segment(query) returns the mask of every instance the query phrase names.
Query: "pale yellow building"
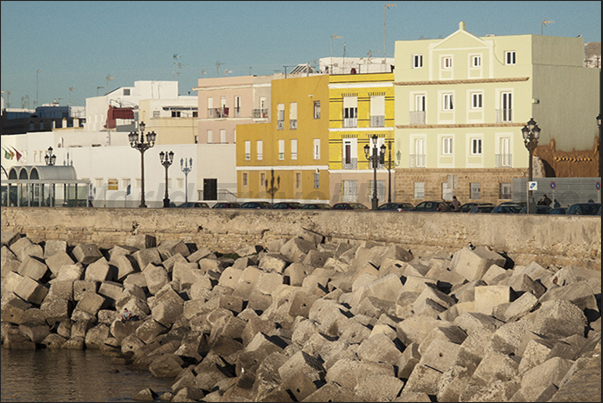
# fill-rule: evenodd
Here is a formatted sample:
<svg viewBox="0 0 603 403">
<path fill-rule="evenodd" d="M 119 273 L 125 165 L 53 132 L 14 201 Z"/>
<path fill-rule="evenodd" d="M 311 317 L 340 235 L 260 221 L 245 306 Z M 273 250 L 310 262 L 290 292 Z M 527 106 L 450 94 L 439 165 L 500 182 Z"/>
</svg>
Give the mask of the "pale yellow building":
<svg viewBox="0 0 603 403">
<path fill-rule="evenodd" d="M 486 202 L 499 203 L 511 199 L 513 178 L 528 177 L 529 155 L 523 141 L 521 129 L 532 117 L 542 130 L 536 156 L 541 148 L 550 147 L 558 151 L 589 150 L 595 149 L 598 130 L 594 120 L 599 110 L 599 71 L 583 67 L 584 39 L 533 35 L 494 36 L 477 37 L 466 30 L 462 21 L 458 30 L 444 39 L 405 41 L 397 41 L 395 51 L 395 137 L 397 154 L 396 185 L 396 200 L 417 203 L 423 200 L 451 199 L 454 194 L 463 202 Z M 535 175 L 555 176 L 553 161 L 535 160 Z"/>
</svg>

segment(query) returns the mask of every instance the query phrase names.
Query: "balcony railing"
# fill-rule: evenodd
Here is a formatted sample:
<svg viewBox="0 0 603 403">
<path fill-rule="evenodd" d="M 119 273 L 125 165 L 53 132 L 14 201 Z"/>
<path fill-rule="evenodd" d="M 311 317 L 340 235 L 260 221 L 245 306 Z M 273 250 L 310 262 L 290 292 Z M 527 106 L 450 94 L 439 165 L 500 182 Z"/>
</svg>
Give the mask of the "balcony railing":
<svg viewBox="0 0 603 403">
<path fill-rule="evenodd" d="M 424 154 L 413 154 L 415 155 L 410 155 L 410 168 L 422 168 L 426 167 L 426 155 Z"/>
<path fill-rule="evenodd" d="M 232 109 L 234 109 L 234 117 L 240 117 L 241 109 L 240 107 L 236 107 Z"/>
<path fill-rule="evenodd" d="M 410 111 L 409 114 L 409 120 L 410 124 L 425 124 L 425 118 L 426 112 L 424 111 Z"/>
<path fill-rule="evenodd" d="M 290 129 L 297 129 L 297 120 L 290 120 Z"/>
<path fill-rule="evenodd" d="M 284 121 L 277 121 L 277 130 L 284 130 Z"/>
<path fill-rule="evenodd" d="M 512 154 L 496 154 L 495 157 L 495 167 L 497 168 L 508 167 L 512 167 Z"/>
<path fill-rule="evenodd" d="M 351 158 L 346 162 L 345 158 L 344 158 L 342 166 L 342 169 L 357 169 L 357 159 L 355 158 Z"/>
<path fill-rule="evenodd" d="M 229 115 L 229 109 L 228 107 L 225 107 L 221 108 L 208 108 L 208 118 L 219 118 L 228 117 Z"/>
<path fill-rule="evenodd" d="M 268 118 L 268 109 L 254 109 L 253 108 L 252 113 L 253 118 Z"/>
<path fill-rule="evenodd" d="M 357 118 L 344 118 L 343 125 L 344 127 L 349 128 L 357 127 Z"/>
<path fill-rule="evenodd" d="M 511 109 L 496 109 L 496 123 L 499 123 L 512 122 L 513 114 L 513 110 Z"/>
<path fill-rule="evenodd" d="M 248 161 L 252 158 L 251 157 L 250 153 L 245 153 L 245 160 L 249 160 Z"/>
<path fill-rule="evenodd" d="M 385 116 L 371 116 L 371 127 L 384 127 L 385 125 Z"/>
</svg>

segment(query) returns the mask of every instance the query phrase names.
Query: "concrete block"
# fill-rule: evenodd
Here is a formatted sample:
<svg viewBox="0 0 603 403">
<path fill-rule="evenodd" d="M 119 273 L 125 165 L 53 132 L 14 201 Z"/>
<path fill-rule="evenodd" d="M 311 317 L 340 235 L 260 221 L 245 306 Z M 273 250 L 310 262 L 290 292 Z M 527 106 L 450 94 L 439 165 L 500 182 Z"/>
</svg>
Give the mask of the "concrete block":
<svg viewBox="0 0 603 403">
<path fill-rule="evenodd" d="M 190 263 L 192 262 L 184 263 L 178 262 L 173 265 L 172 277 L 173 281 L 179 283 L 182 290 L 186 290 L 190 288 L 193 284 L 204 279 L 205 277 L 205 272 L 200 269 L 198 263 Z M 151 265 L 146 267 L 152 267 Z"/>
<path fill-rule="evenodd" d="M 503 354 L 515 354 L 521 356 L 517 350 L 524 339 L 530 332 L 532 325 L 527 316 L 517 321 L 506 323 L 498 328 L 494 333 L 490 341 L 490 344 L 493 349 Z"/>
<path fill-rule="evenodd" d="M 279 367 L 278 371 L 281 378 L 284 381 L 293 376 L 297 376 L 298 372 L 300 372 L 308 377 L 312 381 L 324 381 L 326 371 L 318 359 L 309 355 L 303 351 L 299 351 L 290 357 L 283 365 Z"/>
<path fill-rule="evenodd" d="M 175 255 L 178 254 L 185 258 L 191 254 L 188 247 L 183 240 L 169 240 L 161 242 L 157 249 L 163 261 Z"/>
<path fill-rule="evenodd" d="M 507 322 L 514 321 L 526 315 L 538 306 L 538 298 L 530 292 L 526 292 L 510 304 L 506 309 L 504 313 L 504 316 Z"/>
<path fill-rule="evenodd" d="M 286 257 L 287 261 L 292 262 L 292 263 L 298 261 L 298 258 L 313 249 L 316 249 L 314 242 L 308 241 L 302 238 L 294 237 L 289 240 L 282 245 L 279 250 L 280 254 Z M 261 266 L 261 260 L 260 262 L 260 268 Z"/>
<path fill-rule="evenodd" d="M 221 260 L 214 258 L 208 258 L 210 257 L 201 259 L 197 262 L 199 266 L 199 269 L 203 272 L 220 272 L 222 271 L 222 267 L 225 263 L 224 264 Z"/>
<path fill-rule="evenodd" d="M 16 287 L 14 293 L 19 297 L 26 301 L 38 306 L 41 304 L 48 293 L 48 289 L 41 284 L 35 280 L 27 276 L 24 276 Z"/>
<path fill-rule="evenodd" d="M 102 253 L 96 244 L 87 244 L 83 243 L 75 246 L 72 253 L 76 260 L 78 262 L 85 266 L 90 264 L 103 257 Z"/>
<path fill-rule="evenodd" d="M 135 333 L 137 337 L 145 343 L 148 344 L 154 340 L 159 335 L 167 333 L 169 329 L 151 318 L 147 318 L 135 329 Z"/>
<path fill-rule="evenodd" d="M 450 292 L 450 296 L 454 297 L 459 303 L 470 301 L 475 301 L 475 288 L 479 286 L 484 286 L 488 285 L 481 279 L 468 282 L 459 286 L 453 286 Z"/>
<path fill-rule="evenodd" d="M 173 269 L 173 267 L 177 262 L 180 263 L 186 263 L 189 261 L 180 254 L 176 254 L 164 260 L 163 259 L 162 265 L 168 273 L 172 273 Z"/>
<path fill-rule="evenodd" d="M 434 340 L 442 340 L 459 345 L 463 343 L 467 336 L 467 334 L 459 327 L 455 325 L 449 324 L 448 325 L 440 326 L 434 328 L 419 344 L 419 350 L 421 354 L 424 354 Z"/>
<path fill-rule="evenodd" d="M 3 244 L 0 250 L 0 264 L 1 274 L 0 276 L 3 280 L 9 272 L 17 272 L 18 269 L 21 262 L 20 261 L 15 254 L 11 251 L 9 247 Z"/>
<path fill-rule="evenodd" d="M 73 301 L 79 301 L 83 297 L 84 293 L 89 291 L 97 293 L 99 285 L 99 283 L 92 281 L 81 280 L 77 280 L 72 282 L 73 296 Z"/>
<path fill-rule="evenodd" d="M 122 284 L 117 282 L 109 281 L 101 282 L 97 293 L 105 297 L 107 302 L 110 307 L 114 307 L 116 302 L 116 301 L 120 299 L 124 288 Z"/>
<path fill-rule="evenodd" d="M 229 267 L 224 270 L 221 274 L 219 279 L 218 284 L 222 286 L 229 287 L 234 289 L 238 283 L 241 276 L 243 272 L 242 270 L 233 268 L 234 267 Z"/>
<path fill-rule="evenodd" d="M 25 256 L 20 265 L 18 266 L 17 271 L 21 276 L 27 276 L 37 281 L 42 279 L 49 271 L 47 265 L 43 261 L 38 258 L 30 256 Z"/>
<path fill-rule="evenodd" d="M 157 248 L 153 247 L 154 248 L 142 249 L 135 252 L 130 255 L 133 257 L 141 271 L 142 271 L 151 263 L 157 265 L 161 264 L 162 260 Z"/>
<path fill-rule="evenodd" d="M 71 306 L 69 301 L 65 299 L 51 298 L 53 299 L 47 297 L 41 305 L 40 308 L 44 314 L 46 322 L 51 326 L 62 321 L 70 319 L 71 310 L 72 306 Z"/>
<path fill-rule="evenodd" d="M 378 375 L 376 376 L 370 376 L 362 380 L 358 385 L 356 389 L 357 394 L 363 401 L 370 402 L 382 402 L 393 401 L 398 395 L 404 386 L 404 382 L 394 376 Z"/>
<path fill-rule="evenodd" d="M 131 254 L 138 250 L 138 248 L 130 246 L 122 245 L 117 245 L 109 249 L 107 254 L 109 259 L 108 258 L 109 262 L 113 262 L 117 257 Z"/>
<path fill-rule="evenodd" d="M 518 362 L 517 362 L 507 355 L 494 351 L 490 351 L 483 358 L 473 373 L 473 378 L 478 378 L 486 382 L 489 382 L 494 379 L 509 381 L 518 375 Z"/>
<path fill-rule="evenodd" d="M 149 372 L 154 376 L 160 378 L 175 378 L 181 371 L 184 364 L 182 358 L 172 353 L 173 354 L 164 354 L 152 360 L 149 366 Z"/>
<path fill-rule="evenodd" d="M 479 246 L 472 250 L 471 248 L 465 247 L 454 254 L 451 264 L 451 270 L 455 271 L 470 281 L 481 279 L 488 269 L 493 265 L 504 266 L 506 262 L 505 258 L 496 252 L 482 246 Z"/>
<path fill-rule="evenodd" d="M 75 300 L 74 299 L 73 290 L 73 286 L 74 282 L 72 281 L 54 281 L 50 286 L 49 290 L 48 297 L 52 299 L 63 299 L 71 301 Z"/>
<path fill-rule="evenodd" d="M 10 271 L 6 276 L 2 278 L 1 284 L 2 288 L 2 293 L 3 297 L 6 293 L 11 293 L 15 291 L 16 288 L 22 280 L 23 276 L 22 276 L 16 272 Z"/>
<path fill-rule="evenodd" d="M 64 265 L 60 268 L 58 273 L 54 279 L 50 280 L 50 284 L 59 281 L 76 281 L 82 279 L 84 275 L 84 269 L 81 263 L 77 263 L 72 265 Z"/>
<path fill-rule="evenodd" d="M 42 342 L 50 333 L 49 328 L 46 324 L 38 324 L 24 323 L 19 325 L 19 332 L 27 337 L 31 341 L 37 344 Z"/>
<path fill-rule="evenodd" d="M 47 259 L 57 253 L 61 252 L 66 253 L 67 251 L 67 242 L 62 240 L 46 240 L 44 243 L 44 254 L 42 258 Z"/>
<path fill-rule="evenodd" d="M 554 274 L 551 270 L 546 269 L 536 262 L 533 262 L 526 266 L 518 265 L 513 268 L 513 276 L 528 275 L 532 280 L 536 281 L 540 281 L 541 284 L 546 284 L 548 279 Z"/>
<path fill-rule="evenodd" d="M 358 356 L 363 360 L 386 363 L 386 364 L 397 365 L 402 353 L 395 344 L 387 335 L 382 333 L 383 334 L 377 334 L 364 340 L 360 345 L 357 352 Z"/>
<path fill-rule="evenodd" d="M 397 364 L 398 368 L 397 376 L 402 379 L 408 379 L 414 368 L 418 364 L 421 359 L 421 355 L 419 351 L 419 343 L 409 343 L 404 350 Z"/>
<path fill-rule="evenodd" d="M 316 250 L 309 250 L 306 254 L 301 263 L 306 264 L 305 265 L 317 268 L 323 267 L 328 259 L 332 257 L 332 252 L 320 252 Z"/>
<path fill-rule="evenodd" d="M 592 286 L 592 280 L 582 280 L 559 287 L 552 287 L 548 290 L 539 298 L 539 302 L 542 303 L 555 300 L 564 300 L 572 303 L 582 310 L 591 310 L 600 314 L 595 293 Z M 593 319 L 597 316 L 596 314 Z"/>
<path fill-rule="evenodd" d="M 263 294 L 270 295 L 276 290 L 278 286 L 284 284 L 284 277 L 282 273 L 276 272 L 263 272 L 259 277 L 256 285 L 256 289 Z"/>
<path fill-rule="evenodd" d="M 547 358 L 551 351 L 555 341 L 543 339 L 530 339 L 527 343 L 520 361 L 518 369 L 519 374 L 522 374 L 534 367 L 543 363 Z"/>
<path fill-rule="evenodd" d="M 12 245 L 17 241 L 23 237 L 20 233 L 9 231 L 2 231 L 1 234 L 1 245 L 10 247 Z"/>
<path fill-rule="evenodd" d="M 416 315 L 400 322 L 396 325 L 396 329 L 399 340 L 405 345 L 408 345 L 414 342 L 420 344 L 434 328 L 449 324 L 440 320 L 420 315 Z"/>
<path fill-rule="evenodd" d="M 328 370 L 325 377 L 325 382 L 334 382 L 346 388 L 354 391 L 362 381 L 371 376 L 394 376 L 394 369 L 392 365 L 368 361 L 362 361 L 357 359 L 343 358 L 335 362 Z"/>
<path fill-rule="evenodd" d="M 509 286 L 501 285 L 496 285 L 494 286 L 481 286 L 475 287 L 475 307 L 478 312 L 488 315 L 491 315 L 494 308 L 498 305 L 511 302 L 511 289 Z"/>
<path fill-rule="evenodd" d="M 134 258 L 130 255 L 124 255 L 120 255 L 110 260 L 111 264 L 117 267 L 116 281 L 124 281 L 129 274 L 135 273 L 140 271 L 139 267 Z"/>
<path fill-rule="evenodd" d="M 559 384 L 572 365 L 572 361 L 563 359 L 558 357 L 550 359 L 541 364 L 536 366 L 529 370 L 523 375 L 521 383 L 521 390 L 527 401 L 534 401 L 552 384 Z"/>
<path fill-rule="evenodd" d="M 331 401 L 346 402 L 351 402 L 360 401 L 360 399 L 355 392 L 335 382 L 327 382 L 327 383 L 308 396 L 302 401 L 307 402 L 325 402 L 331 400 Z M 275 400 L 279 402 L 283 400 Z"/>
<path fill-rule="evenodd" d="M 407 276 L 404 283 L 403 292 L 414 292 L 421 293 L 427 286 L 427 284 L 431 284 L 437 287 L 437 280 L 418 276 Z"/>
<path fill-rule="evenodd" d="M 155 265 L 151 263 L 142 273 L 145 278 L 147 287 L 150 293 L 154 295 L 163 287 L 169 282 L 169 278 L 167 270 L 161 265 Z M 183 263 L 184 265 L 189 264 L 187 263 Z"/>
<path fill-rule="evenodd" d="M 115 266 L 110 265 L 108 261 L 103 257 L 97 260 L 86 267 L 84 278 L 85 280 L 98 282 L 111 281 L 115 280 L 116 275 L 118 270 Z"/>
<path fill-rule="evenodd" d="M 484 274 L 481 279 L 488 285 L 494 285 L 498 284 L 493 281 L 496 278 L 502 278 L 498 276 L 501 276 L 507 274 L 510 276 L 513 272 L 509 270 L 509 271 L 500 266 L 496 265 L 491 265 Z"/>
<path fill-rule="evenodd" d="M 458 402 L 461 394 L 463 390 L 469 381 L 473 371 L 467 368 L 457 365 L 453 365 L 445 370 L 439 380 L 437 387 L 438 391 L 436 396 L 438 402 Z"/>
<path fill-rule="evenodd" d="M 367 326 L 351 318 L 351 319 L 343 323 L 340 330 L 341 334 L 338 339 L 346 342 L 350 344 L 360 344 L 371 336 L 371 329 Z"/>
<path fill-rule="evenodd" d="M 287 264 L 287 259 L 279 254 L 270 253 L 272 254 L 263 254 L 259 259 L 258 268 L 266 272 L 270 272 L 283 273 L 284 270 Z"/>
<path fill-rule="evenodd" d="M 529 315 L 533 321 L 531 328 L 532 331 L 541 335 L 551 337 L 565 337 L 577 334 L 584 336 L 588 321 L 583 311 L 573 303 L 565 300 L 550 300 L 542 303 L 539 309 Z"/>
<path fill-rule="evenodd" d="M 66 338 L 55 333 L 51 333 L 40 343 L 42 344 L 48 349 L 58 349 L 62 348 L 62 346 L 67 340 Z"/>
<path fill-rule="evenodd" d="M 134 272 L 129 274 L 122 280 L 124 287 L 129 286 L 134 286 L 139 287 L 139 288 L 148 290 L 145 274 L 141 272 Z"/>
<path fill-rule="evenodd" d="M 28 244 L 23 245 L 20 249 L 11 248 L 17 257 L 20 261 L 24 261 L 28 256 L 35 257 L 43 261 L 43 247 L 36 243 L 31 242 Z M 29 239 L 25 238 L 20 238 L 23 239 Z"/>
<path fill-rule="evenodd" d="M 363 296 L 373 296 L 386 301 L 395 302 L 403 289 L 403 285 L 400 279 L 400 277 L 394 274 L 391 274 L 384 277 L 377 279 L 367 285 Z"/>
<path fill-rule="evenodd" d="M 296 235 L 301 238 L 305 240 L 313 243 L 317 248 L 319 244 L 320 244 L 324 242 L 325 238 L 325 236 L 315 231 L 305 228 L 302 227 L 297 233 Z"/>
<path fill-rule="evenodd" d="M 519 275 L 513 275 L 498 283 L 508 285 L 513 289 L 516 294 L 521 295 L 528 292 L 539 298 L 545 293 L 546 289 L 541 283 L 535 281 L 525 274 Z"/>
<path fill-rule="evenodd" d="M 408 292 L 404 291 L 399 294 L 398 298 L 395 303 L 395 316 L 401 319 L 406 319 L 413 315 L 414 315 L 414 302 L 420 294 L 419 292 Z"/>
<path fill-rule="evenodd" d="M 85 291 L 82 297 L 76 305 L 76 309 L 83 311 L 92 315 L 96 315 L 103 305 L 105 301 L 105 298 L 98 294 L 92 291 Z"/>
<path fill-rule="evenodd" d="M 425 393 L 429 395 L 436 395 L 438 391 L 438 385 L 442 372 L 419 363 L 415 366 L 404 387 L 404 392 L 416 392 Z"/>
<path fill-rule="evenodd" d="M 173 300 L 169 299 L 164 300 L 160 301 L 151 309 L 152 318 L 159 323 L 168 328 L 174 323 L 183 312 L 183 303 L 179 303 Z"/>
<path fill-rule="evenodd" d="M 186 260 L 190 262 L 197 262 L 202 259 L 210 257 L 215 256 L 209 249 L 203 247 L 201 248 L 200 248 L 196 251 L 186 257 Z"/>
<path fill-rule="evenodd" d="M 146 235 L 142 234 L 140 235 L 130 235 L 126 237 L 125 244 L 127 246 L 136 248 L 140 250 L 150 248 L 156 247 L 157 244 L 156 237 L 151 235 Z"/>
<path fill-rule="evenodd" d="M 65 265 L 72 265 L 76 262 L 64 251 L 58 251 L 45 259 L 45 263 L 50 271 L 51 271 L 53 276 L 56 277 L 60 271 L 61 267 Z"/>
</svg>

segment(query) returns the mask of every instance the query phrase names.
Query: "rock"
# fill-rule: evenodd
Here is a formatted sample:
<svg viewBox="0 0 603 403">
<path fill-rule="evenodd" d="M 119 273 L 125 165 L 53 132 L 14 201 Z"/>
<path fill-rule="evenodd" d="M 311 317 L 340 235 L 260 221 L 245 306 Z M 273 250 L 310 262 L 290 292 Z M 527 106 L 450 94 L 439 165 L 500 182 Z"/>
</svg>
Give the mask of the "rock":
<svg viewBox="0 0 603 403">
<path fill-rule="evenodd" d="M 72 265 L 76 262 L 64 251 L 59 251 L 50 256 L 45 259 L 45 263 L 51 272 L 54 277 L 58 276 L 59 273 L 62 267 L 66 265 Z"/>
<path fill-rule="evenodd" d="M 112 281 L 117 273 L 117 268 L 112 267 L 106 259 L 103 257 L 97 260 L 91 264 L 87 266 L 85 273 L 84 280 L 91 281 L 99 282 Z"/>
<path fill-rule="evenodd" d="M 165 241 L 160 244 L 157 248 L 162 260 L 166 260 L 169 258 L 178 254 L 185 258 L 190 255 L 190 252 L 184 241 L 180 240 L 168 240 L 170 241 Z"/>
<path fill-rule="evenodd" d="M 132 397 L 133 400 L 140 401 L 154 401 L 158 396 L 156 392 L 155 392 L 150 388 L 145 388 L 137 393 L 136 395 Z"/>
<path fill-rule="evenodd" d="M 127 236 L 125 242 L 126 246 L 136 248 L 140 250 L 143 249 L 152 248 L 157 246 L 156 237 L 151 235 L 142 234 L 140 235 L 131 235 Z"/>
<path fill-rule="evenodd" d="M 452 270 L 460 274 L 469 281 L 477 280 L 481 279 L 488 269 L 493 265 L 504 267 L 506 260 L 503 256 L 482 246 L 480 246 L 473 249 L 466 247 L 454 254 L 451 264 L 451 270 Z"/>
<path fill-rule="evenodd" d="M 85 291 L 82 297 L 75 308 L 88 313 L 91 315 L 96 315 L 103 305 L 105 298 L 98 294 L 92 291 Z"/>
<path fill-rule="evenodd" d="M 15 294 L 24 300 L 31 303 L 35 305 L 40 305 L 48 293 L 48 289 L 41 284 L 35 280 L 27 276 L 24 276 L 19 283 L 15 288 Z"/>
<path fill-rule="evenodd" d="M 147 287 L 150 293 L 154 295 L 164 286 L 169 282 L 168 272 L 163 266 L 159 265 L 155 265 L 151 263 L 149 266 L 147 266 L 143 272 L 146 282 Z"/>
<path fill-rule="evenodd" d="M 150 263 L 157 265 L 161 264 L 162 260 L 157 248 L 150 248 L 146 249 L 142 249 L 135 252 L 131 255 L 136 262 L 142 272 Z"/>
<path fill-rule="evenodd" d="M 177 376 L 180 372 L 184 363 L 182 359 L 177 355 L 167 353 L 169 354 L 164 354 L 153 359 L 149 366 L 149 370 L 153 376 L 162 378 L 163 377 L 169 377 L 173 378 Z"/>
<path fill-rule="evenodd" d="M 49 271 L 48 268 L 44 262 L 38 258 L 31 256 L 25 256 L 18 268 L 17 271 L 21 276 L 27 276 L 37 281 L 42 279 L 46 274 Z"/>
<path fill-rule="evenodd" d="M 96 244 L 79 244 L 75 246 L 72 252 L 73 256 L 75 257 L 77 262 L 81 263 L 82 265 L 86 266 L 90 264 L 103 257 L 102 253 Z"/>
</svg>

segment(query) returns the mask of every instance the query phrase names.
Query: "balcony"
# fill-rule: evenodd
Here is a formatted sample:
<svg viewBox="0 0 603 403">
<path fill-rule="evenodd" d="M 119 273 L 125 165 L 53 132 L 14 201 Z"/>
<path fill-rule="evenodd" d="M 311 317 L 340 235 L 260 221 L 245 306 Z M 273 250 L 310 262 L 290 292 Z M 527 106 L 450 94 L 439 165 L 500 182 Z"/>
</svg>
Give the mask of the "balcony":
<svg viewBox="0 0 603 403">
<path fill-rule="evenodd" d="M 297 120 L 290 120 L 290 129 L 297 129 Z"/>
<path fill-rule="evenodd" d="M 410 168 L 425 168 L 426 166 L 426 155 L 424 154 L 413 154 L 415 155 L 410 155 Z"/>
<path fill-rule="evenodd" d="M 409 114 L 409 123 L 412 124 L 425 124 L 425 120 L 426 112 L 424 111 L 410 111 Z"/>
<path fill-rule="evenodd" d="M 252 109 L 252 114 L 253 118 L 268 118 L 268 109 Z"/>
<path fill-rule="evenodd" d="M 241 115 L 241 109 L 240 107 L 236 107 L 232 109 L 234 109 L 234 117 L 240 117 Z"/>
<path fill-rule="evenodd" d="M 495 167 L 498 168 L 507 168 L 512 167 L 512 154 L 496 154 L 495 157 Z"/>
<path fill-rule="evenodd" d="M 284 130 L 284 121 L 280 120 L 278 121 L 277 122 L 277 130 Z"/>
<path fill-rule="evenodd" d="M 512 109 L 496 109 L 496 123 L 509 123 L 513 121 L 512 118 L 513 116 Z"/>
<path fill-rule="evenodd" d="M 342 163 L 342 169 L 357 169 L 357 159 L 355 158 L 344 158 L 344 159 Z"/>
<path fill-rule="evenodd" d="M 370 119 L 371 127 L 385 127 L 385 116 L 371 116 Z"/>
<path fill-rule="evenodd" d="M 221 118 L 228 117 L 229 115 L 229 109 L 228 107 L 225 107 L 221 108 L 208 108 L 208 118 Z"/>
<path fill-rule="evenodd" d="M 344 128 L 356 128 L 357 126 L 357 118 L 344 118 L 343 125 Z"/>
</svg>

